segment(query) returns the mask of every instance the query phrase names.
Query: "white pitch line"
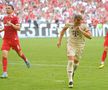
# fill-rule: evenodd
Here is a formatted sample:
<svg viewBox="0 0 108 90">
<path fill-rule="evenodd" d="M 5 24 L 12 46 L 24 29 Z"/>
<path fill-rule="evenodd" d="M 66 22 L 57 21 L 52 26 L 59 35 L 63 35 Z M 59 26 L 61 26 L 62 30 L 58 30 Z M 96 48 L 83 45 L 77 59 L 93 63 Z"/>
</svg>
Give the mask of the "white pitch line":
<svg viewBox="0 0 108 90">
<path fill-rule="evenodd" d="M 31 63 L 31 66 L 35 66 L 46 67 L 50 67 L 48 66 L 53 67 L 66 67 L 66 65 L 54 64 L 37 64 Z M 8 64 L 13 65 L 24 65 L 25 63 L 24 64 L 20 63 L 10 63 L 12 62 L 8 63 Z"/>
<path fill-rule="evenodd" d="M 68 65 L 60 64 L 40 64 L 36 63 L 38 64 L 34 63 L 31 63 L 31 68 L 33 66 L 46 67 L 66 67 Z M 20 62 L 16 63 L 9 62 L 8 64 L 13 65 L 24 65 L 26 63 L 18 63 Z M 85 67 L 90 68 L 95 67 L 97 66 L 79 66 L 81 67 Z M 0 62 L 0 64 L 1 64 L 1 63 Z"/>
</svg>

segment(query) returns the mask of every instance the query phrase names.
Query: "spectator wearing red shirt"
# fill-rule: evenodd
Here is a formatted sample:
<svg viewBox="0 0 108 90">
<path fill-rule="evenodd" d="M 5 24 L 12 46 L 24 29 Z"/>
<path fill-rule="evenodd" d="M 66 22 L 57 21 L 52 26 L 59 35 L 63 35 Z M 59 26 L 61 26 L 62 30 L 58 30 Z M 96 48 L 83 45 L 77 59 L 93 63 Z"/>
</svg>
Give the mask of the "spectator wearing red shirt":
<svg viewBox="0 0 108 90">
<path fill-rule="evenodd" d="M 94 18 L 92 18 L 92 24 L 95 28 L 99 22 L 98 19 Z"/>
</svg>

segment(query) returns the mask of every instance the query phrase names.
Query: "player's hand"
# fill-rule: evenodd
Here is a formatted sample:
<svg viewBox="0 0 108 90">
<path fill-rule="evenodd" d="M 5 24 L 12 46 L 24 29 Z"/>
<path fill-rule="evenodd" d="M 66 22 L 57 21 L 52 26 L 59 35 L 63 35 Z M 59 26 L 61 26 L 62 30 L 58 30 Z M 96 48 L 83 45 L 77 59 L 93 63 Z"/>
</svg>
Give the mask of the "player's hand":
<svg viewBox="0 0 108 90">
<path fill-rule="evenodd" d="M 57 45 L 58 49 L 61 45 L 61 42 L 58 42 Z"/>
<path fill-rule="evenodd" d="M 8 20 L 7 24 L 10 26 L 12 26 L 13 25 L 10 20 L 9 22 Z"/>
<path fill-rule="evenodd" d="M 0 30 L 0 33 L 4 31 L 4 29 L 2 30 Z"/>
<path fill-rule="evenodd" d="M 76 30 L 79 30 L 79 26 L 77 26 L 73 28 Z"/>
<path fill-rule="evenodd" d="M 78 28 L 81 32 L 82 28 L 80 25 Z"/>
</svg>

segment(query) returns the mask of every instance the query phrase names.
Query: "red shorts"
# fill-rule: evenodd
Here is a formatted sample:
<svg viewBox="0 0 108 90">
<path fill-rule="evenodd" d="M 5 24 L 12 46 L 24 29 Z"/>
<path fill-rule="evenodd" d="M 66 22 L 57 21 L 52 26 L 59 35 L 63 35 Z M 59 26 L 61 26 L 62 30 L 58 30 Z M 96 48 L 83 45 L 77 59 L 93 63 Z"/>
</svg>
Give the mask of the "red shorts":
<svg viewBox="0 0 108 90">
<path fill-rule="evenodd" d="M 108 38 L 106 38 L 105 37 L 104 46 L 108 46 Z"/>
<path fill-rule="evenodd" d="M 9 51 L 10 49 L 11 48 L 18 52 L 19 51 L 21 50 L 21 46 L 20 45 L 19 40 L 13 40 L 7 39 L 3 39 L 3 42 L 1 50 L 5 50 Z"/>
</svg>

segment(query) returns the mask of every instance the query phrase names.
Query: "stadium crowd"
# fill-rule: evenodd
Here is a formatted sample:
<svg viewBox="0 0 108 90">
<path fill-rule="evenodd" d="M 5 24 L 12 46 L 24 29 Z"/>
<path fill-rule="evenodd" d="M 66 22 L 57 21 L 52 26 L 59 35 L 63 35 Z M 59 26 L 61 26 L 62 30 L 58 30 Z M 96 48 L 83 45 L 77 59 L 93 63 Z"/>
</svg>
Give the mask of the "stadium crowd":
<svg viewBox="0 0 108 90">
<path fill-rule="evenodd" d="M 47 22 L 52 23 L 62 23 L 69 22 L 71 16 L 72 17 L 75 13 L 79 13 L 83 15 L 84 19 L 88 24 L 93 24 L 91 25 L 95 26 L 99 23 L 103 24 L 108 22 L 108 13 L 106 9 L 105 8 L 105 0 L 62 0 L 64 1 L 60 0 L 10 0 L 0 0 L 0 15 L 3 15 L 5 12 L 5 8 L 6 4 L 11 4 L 15 7 L 16 11 L 15 13 L 20 16 L 21 22 L 25 23 L 30 22 L 28 23 L 34 22 L 38 24 Z"/>
</svg>

